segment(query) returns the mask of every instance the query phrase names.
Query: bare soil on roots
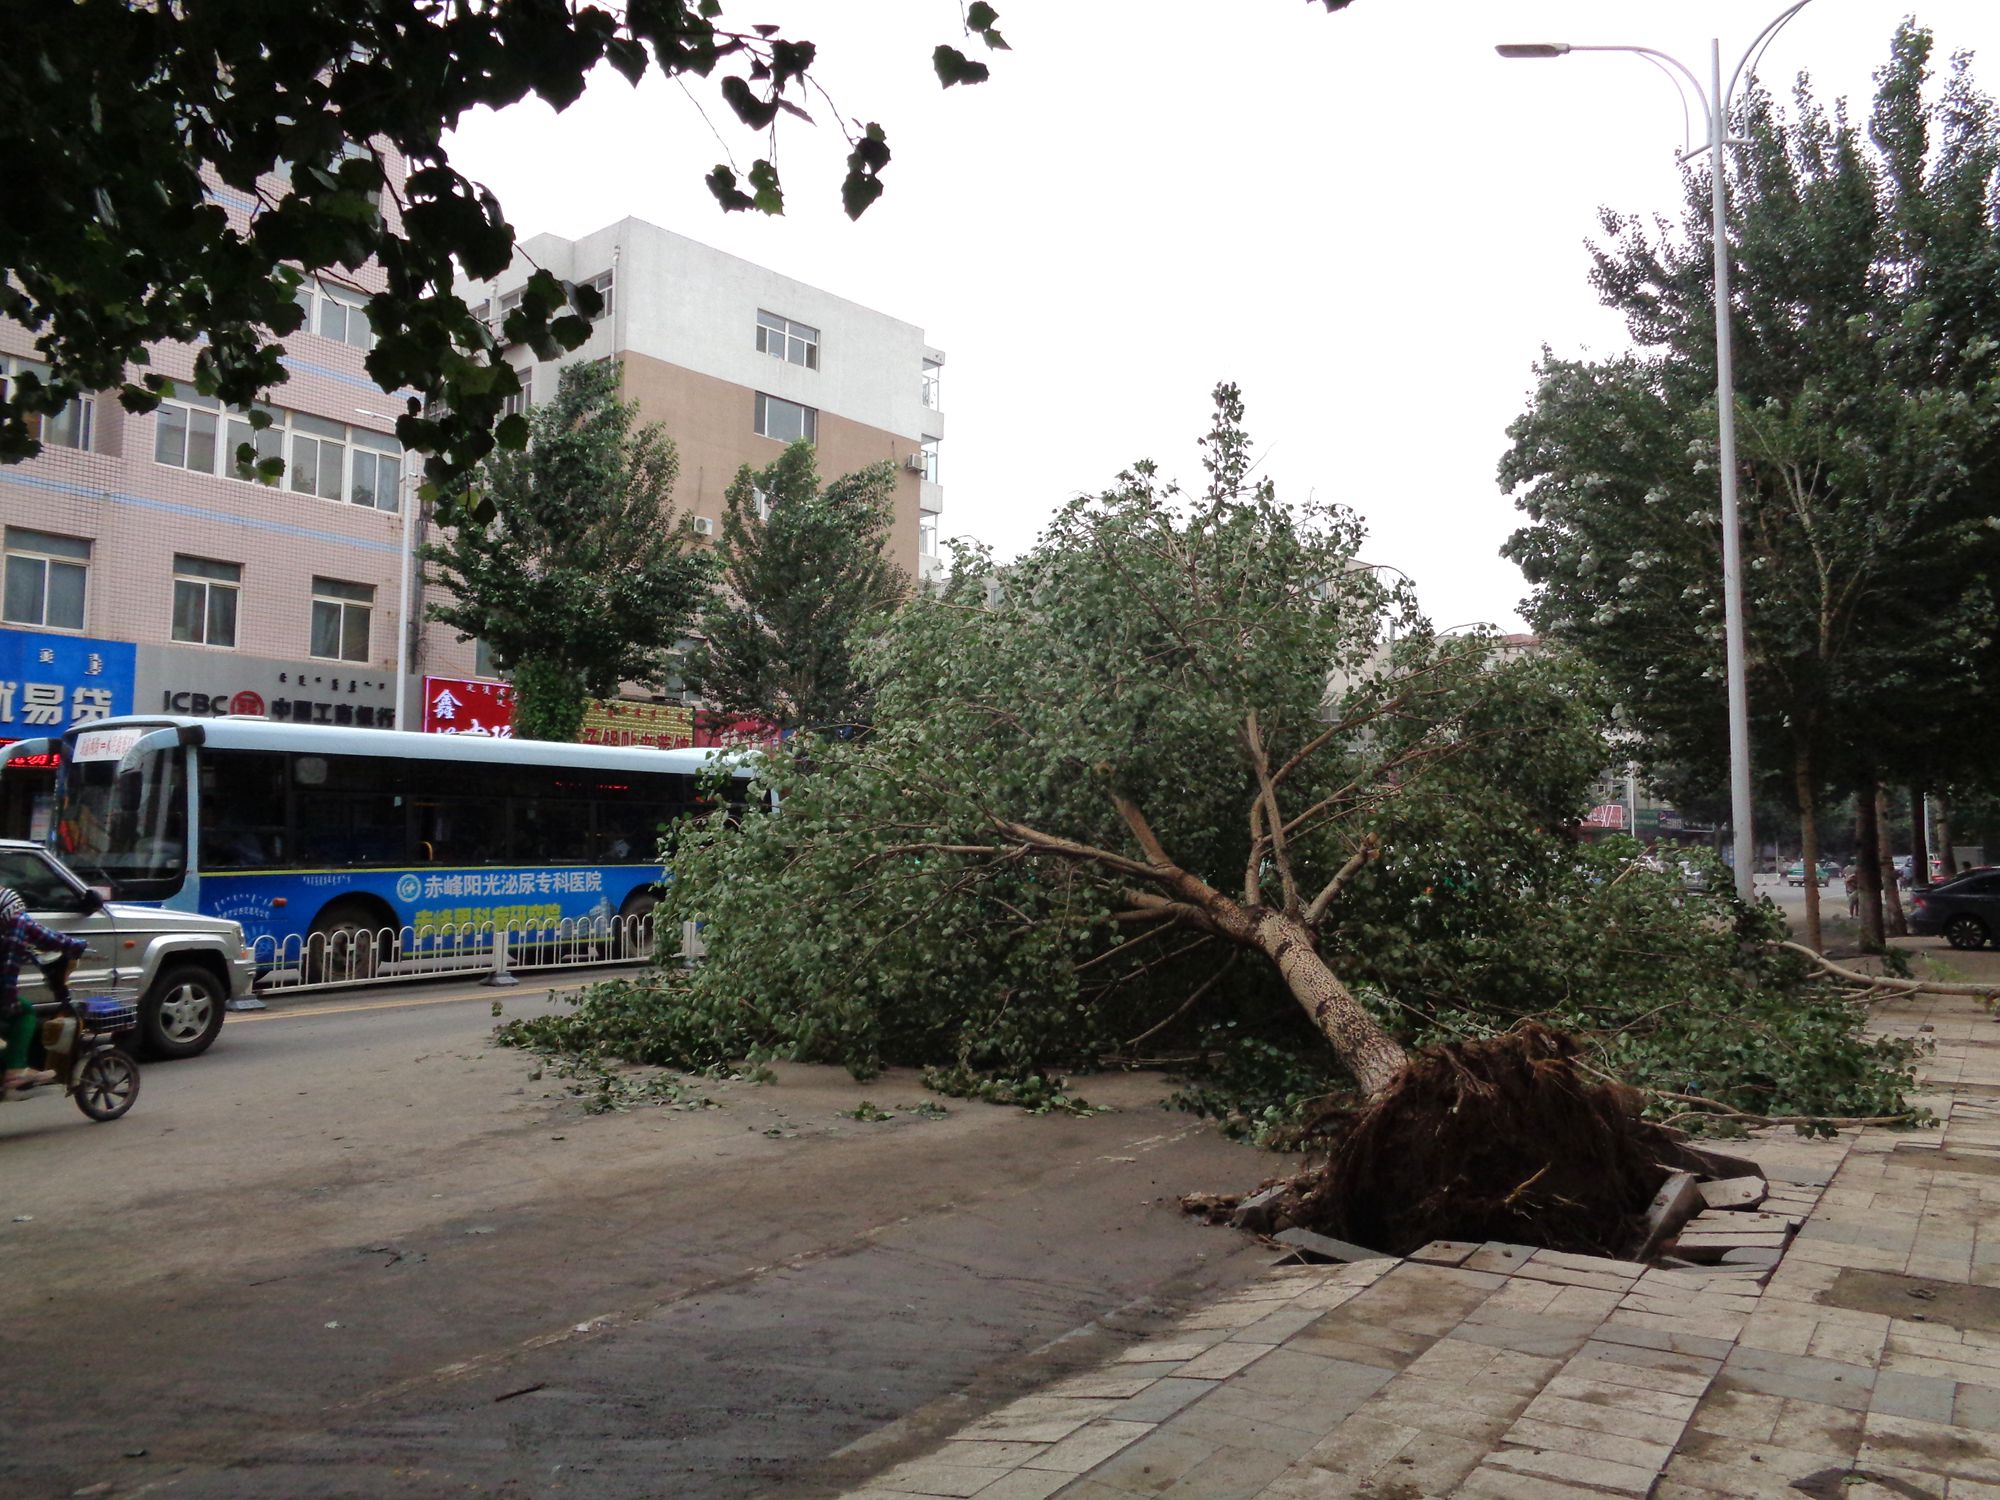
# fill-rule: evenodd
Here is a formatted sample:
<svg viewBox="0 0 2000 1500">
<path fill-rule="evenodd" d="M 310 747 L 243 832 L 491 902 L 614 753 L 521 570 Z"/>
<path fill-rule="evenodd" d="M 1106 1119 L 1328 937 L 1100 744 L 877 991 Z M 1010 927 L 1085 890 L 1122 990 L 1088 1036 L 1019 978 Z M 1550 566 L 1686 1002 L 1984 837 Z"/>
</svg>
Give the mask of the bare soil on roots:
<svg viewBox="0 0 2000 1500">
<path fill-rule="evenodd" d="M 1354 1114 L 1323 1171 L 1302 1188 L 1289 1217 L 1301 1226 L 1389 1254 L 1405 1255 L 1433 1240 L 1506 1241 L 1580 1253 L 1620 1255 L 1638 1240 L 1646 1205 L 1683 1156 L 1677 1138 L 1638 1118 L 1640 1099 L 1634 1091 L 1592 1078 L 1576 1064 L 1577 1045 L 1567 1035 L 1530 1023 L 1497 1038 L 1443 1045 L 1414 1054 L 1404 1074 L 1389 1091 Z"/>
</svg>

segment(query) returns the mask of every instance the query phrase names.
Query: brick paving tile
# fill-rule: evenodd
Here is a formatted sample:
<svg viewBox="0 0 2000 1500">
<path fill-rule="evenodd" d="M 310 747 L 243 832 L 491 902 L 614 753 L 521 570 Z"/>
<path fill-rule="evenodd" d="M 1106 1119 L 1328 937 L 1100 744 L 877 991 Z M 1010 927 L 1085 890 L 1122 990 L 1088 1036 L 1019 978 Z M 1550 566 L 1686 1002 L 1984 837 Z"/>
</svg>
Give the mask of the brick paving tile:
<svg viewBox="0 0 2000 1500">
<path fill-rule="evenodd" d="M 1157 1423 L 1165 1419 L 1218 1388 L 1218 1381 L 1188 1379 L 1176 1376 L 1157 1381 L 1145 1391 L 1111 1406 L 1104 1415 L 1123 1422 Z"/>
<path fill-rule="evenodd" d="M 1723 1317 L 1748 1318 L 1759 1308 L 1756 1297 L 1725 1295 L 1713 1292 L 1693 1295 L 1674 1293 L 1660 1295 L 1632 1292 L 1616 1303 L 1618 1310 L 1680 1317 L 1687 1316 L 1698 1318 Z"/>
<path fill-rule="evenodd" d="M 1269 1315 L 1272 1309 L 1265 1302 L 1241 1302 L 1237 1303 L 1217 1303 L 1177 1320 L 1176 1328 L 1192 1330 L 1234 1329 L 1245 1326 Z"/>
<path fill-rule="evenodd" d="M 1648 1492 L 1659 1472 L 1653 1468 L 1588 1457 L 1568 1452 L 1536 1448 L 1506 1448 L 1489 1456 L 1481 1469 L 1500 1468 L 1535 1475 L 1578 1486 L 1590 1486 L 1641 1497 Z"/>
<path fill-rule="evenodd" d="M 1593 1460 L 1644 1468 L 1657 1473 L 1672 1453 L 1672 1440 L 1653 1442 L 1628 1436 L 1523 1417 L 1505 1435 L 1504 1442 L 1513 1447 L 1567 1454 Z"/>
<path fill-rule="evenodd" d="M 1719 1378 L 1726 1388 L 1742 1389 L 1864 1411 L 1870 1403 L 1875 1371 L 1801 1355 L 1790 1355 L 1739 1347 L 1730 1354 Z"/>
<path fill-rule="evenodd" d="M 1779 1419 L 1771 1435 L 1771 1441 L 1779 1446 L 1807 1451 L 1825 1451 L 1851 1454 L 1858 1450 L 1865 1413 L 1858 1411 L 1799 1399 L 1785 1399 Z"/>
<path fill-rule="evenodd" d="M 1508 1244 L 1503 1242 L 1487 1242 L 1463 1263 L 1467 1269 L 1511 1275 L 1532 1257 L 1535 1247 Z"/>
<path fill-rule="evenodd" d="M 1408 1259 L 1419 1262 L 1458 1266 L 1481 1247 L 1479 1243 L 1438 1240 L 1427 1244 L 1411 1254 Z"/>
<path fill-rule="evenodd" d="M 1644 1412 L 1685 1423 L 1699 1405 L 1698 1397 L 1617 1384 L 1566 1372 L 1551 1377 L 1543 1388 L 1543 1394 L 1630 1411 Z"/>
<path fill-rule="evenodd" d="M 1865 1421 L 1860 1456 L 1865 1465 L 1887 1464 L 1957 1477 L 2000 1481 L 2000 1435 L 1937 1423 L 1871 1413 Z"/>
<path fill-rule="evenodd" d="M 1458 1500 L 1602 1500 L 1606 1491 L 1560 1483 L 1544 1476 L 1524 1474 L 1483 1466 L 1474 1471 L 1454 1493 Z"/>
<path fill-rule="evenodd" d="M 1614 1314 L 1593 1334 L 1596 1341 L 1615 1342 L 1714 1359 L 1724 1359 L 1733 1347 L 1732 1339 L 1666 1326 L 1670 1321 L 1643 1314 Z"/>
<path fill-rule="evenodd" d="M 1773 1441 L 1776 1428 L 1785 1404 L 1783 1398 L 1754 1392 L 1719 1389 L 1709 1392 L 1688 1424 L 1695 1430 L 1719 1436 L 1735 1437 L 1753 1441 Z"/>
<path fill-rule="evenodd" d="M 1524 1420 L 1577 1428 L 1586 1431 L 1671 1447 L 1687 1424 L 1686 1417 L 1671 1417 L 1628 1408 L 1575 1399 L 1545 1391 L 1528 1405 L 1522 1414 Z"/>
<path fill-rule="evenodd" d="M 1248 1447 L 1223 1447 L 1160 1494 L 1163 1500 L 1250 1500 L 1291 1468 L 1291 1459 L 1286 1456 Z"/>
<path fill-rule="evenodd" d="M 1651 1268 L 1644 1263 L 1616 1258 L 1587 1255 L 1538 1248 L 1531 1256 L 1531 1264 L 1552 1265 L 1580 1271 L 1615 1275 L 1634 1280 Z"/>
<path fill-rule="evenodd" d="M 1073 1476 L 1066 1474 L 1027 1470 L 1016 1470 L 978 1493 L 977 1500 L 1048 1500 L 1065 1486 Z"/>
<path fill-rule="evenodd" d="M 1955 1424 L 1990 1432 L 2000 1432 L 2000 1393 L 1983 1387 L 1961 1384 L 1956 1386 L 1956 1396 L 1952 1418 Z"/>
<path fill-rule="evenodd" d="M 1164 1376 L 1178 1372 L 1183 1366 L 1179 1363 L 1159 1365 L 1112 1365 L 1099 1372 L 1092 1372 L 1069 1379 L 1052 1388 L 1050 1394 L 1082 1398 L 1121 1399 L 1137 1394 Z"/>
<path fill-rule="evenodd" d="M 988 1441 L 946 1442 L 926 1458 L 939 1463 L 1001 1468 L 1011 1468 L 1044 1451 L 1046 1445 L 1035 1443 Z"/>
<path fill-rule="evenodd" d="M 1806 1352 L 1815 1357 L 1873 1367 L 1881 1355 L 1887 1335 L 1887 1322 L 1885 1318 L 1879 1327 L 1847 1324 L 1838 1321 L 1824 1320 L 1819 1323 Z"/>
<path fill-rule="evenodd" d="M 1287 1348 L 1350 1362 L 1374 1365 L 1390 1371 L 1401 1369 L 1430 1347 L 1436 1341 L 1425 1335 L 1349 1321 L 1324 1321 L 1288 1343 Z"/>
<path fill-rule="evenodd" d="M 1877 1376 L 1870 1410 L 1892 1415 L 1948 1424 L 1954 1422 L 1954 1410 L 1959 1388 L 1954 1381 L 1881 1370 Z"/>
<path fill-rule="evenodd" d="M 1085 1477 L 1082 1483 L 1094 1483 L 1120 1495 L 1157 1494 L 1214 1454 L 1220 1444 L 1196 1435 L 1170 1428 L 1159 1428 L 1106 1461 Z M 1063 1500 L 1071 1500 L 1083 1492 L 1074 1486 L 1065 1495 Z"/>
<path fill-rule="evenodd" d="M 1275 1346 L 1256 1343 L 1237 1343 L 1231 1342 L 1217 1347 L 1178 1367 L 1176 1374 L 1184 1378 L 1215 1380 L 1229 1377 L 1270 1353 Z"/>
<path fill-rule="evenodd" d="M 1279 1455 L 1289 1462 L 1300 1460 L 1312 1445 L 1343 1425 L 1359 1403 L 1305 1409 L 1295 1404 L 1266 1401 L 1225 1391 L 1176 1417 L 1169 1430 L 1216 1447 L 1230 1446 L 1247 1447 Z"/>
<path fill-rule="evenodd" d="M 928 1461 L 918 1461 L 899 1466 L 875 1477 L 871 1482 L 872 1487 L 896 1493 L 946 1497 L 971 1497 L 1009 1474 L 1012 1469 L 951 1465 Z"/>
<path fill-rule="evenodd" d="M 1228 1334 L 1227 1342 L 1279 1344 L 1327 1316 L 1327 1310 L 1300 1306 L 1294 1304 L 1276 1310 L 1255 1322 Z"/>
<path fill-rule="evenodd" d="M 1580 1287 L 1601 1291 L 1622 1292 L 1631 1286 L 1633 1277 L 1581 1270 L 1563 1266 L 1532 1261 L 1522 1266 L 1515 1274 L 1517 1278 L 1524 1278 L 1566 1286 Z"/>
<path fill-rule="evenodd" d="M 1019 1467 L 1079 1474 L 1087 1471 L 1155 1430 L 1153 1423 L 1114 1420 L 1103 1420 L 1091 1424 L 1019 1462 Z"/>
<path fill-rule="evenodd" d="M 1585 1345 L 1565 1368 L 1565 1372 L 1618 1384 L 1697 1396 L 1705 1392 L 1721 1364 L 1719 1360 L 1647 1348 L 1593 1340 Z"/>
</svg>

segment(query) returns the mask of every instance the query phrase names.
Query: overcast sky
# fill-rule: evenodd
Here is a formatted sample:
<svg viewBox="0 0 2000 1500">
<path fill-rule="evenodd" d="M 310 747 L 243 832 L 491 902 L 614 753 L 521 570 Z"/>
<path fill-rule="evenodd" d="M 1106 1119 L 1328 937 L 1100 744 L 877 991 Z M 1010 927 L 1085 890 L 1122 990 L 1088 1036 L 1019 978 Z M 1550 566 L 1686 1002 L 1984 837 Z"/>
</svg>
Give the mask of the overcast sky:
<svg viewBox="0 0 2000 1500">
<path fill-rule="evenodd" d="M 1707 80 L 1710 36 L 1722 37 L 1724 77 L 1783 0 L 1361 0 L 1336 15 L 1297 0 L 1005 0 L 997 8 L 1012 51 L 994 56 L 990 83 L 941 92 L 927 62 L 932 45 L 957 38 L 955 0 L 730 0 L 731 22 L 769 21 L 820 44 L 818 76 L 844 115 L 883 122 L 893 151 L 885 196 L 855 225 L 838 208 L 845 143 L 816 100 L 817 128 L 787 119 L 778 139 L 787 215 L 722 215 L 699 179 L 721 158 L 720 127 L 742 169 L 759 153 L 708 89 L 649 80 L 636 91 L 608 71 L 562 116 L 535 102 L 470 122 L 452 145 L 458 167 L 495 189 L 519 232 L 576 236 L 632 214 L 919 325 L 945 354 L 942 533 L 977 537 L 1009 556 L 1030 544 L 1056 504 L 1148 456 L 1192 485 L 1213 384 L 1241 384 L 1253 436 L 1282 495 L 1339 500 L 1367 519 L 1367 559 L 1405 569 L 1439 626 L 1489 620 L 1516 629 L 1524 582 L 1496 550 L 1519 520 L 1493 473 L 1543 343 L 1564 354 L 1620 348 L 1623 330 L 1589 292 L 1585 249 L 1598 205 L 1677 212 L 1683 107 L 1668 79 L 1641 58 L 1610 54 L 1508 63 L 1491 50 L 1505 39 L 1644 44 L 1675 54 Z M 1786 92 L 1799 69 L 1863 117 L 1894 26 L 1912 7 L 1873 0 L 1814 0 L 1768 47 L 1761 76 Z M 2000 92 L 2000 0 L 1932 0 L 1913 9 L 1946 52 L 1968 49 L 1986 89 Z M 1699 101 L 1685 130 L 1702 136 Z"/>
</svg>

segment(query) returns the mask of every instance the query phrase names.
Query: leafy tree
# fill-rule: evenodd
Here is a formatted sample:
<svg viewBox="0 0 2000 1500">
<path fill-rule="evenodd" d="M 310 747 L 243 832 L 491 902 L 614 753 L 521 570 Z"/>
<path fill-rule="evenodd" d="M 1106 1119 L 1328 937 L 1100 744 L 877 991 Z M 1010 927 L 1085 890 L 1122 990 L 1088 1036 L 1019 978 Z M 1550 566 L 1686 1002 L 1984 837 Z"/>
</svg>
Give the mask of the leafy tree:
<svg viewBox="0 0 2000 1500">
<path fill-rule="evenodd" d="M 431 608 L 432 617 L 487 643 L 500 667 L 514 675 L 516 727 L 527 737 L 574 740 L 588 698 L 614 696 L 623 681 L 661 685 L 713 579 L 713 565 L 676 521 L 671 497 L 679 466 L 676 450 L 655 423 L 634 429 L 636 408 L 618 401 L 616 371 L 598 364 L 573 364 L 562 369 L 554 400 L 530 412 L 531 443 L 525 450 L 492 455 L 475 480 L 494 498 L 494 516 L 483 522 L 463 513 L 443 542 L 422 549 L 452 598 Z"/>
<path fill-rule="evenodd" d="M 35 332 L 49 375 L 21 379 L 0 402 L 0 461 L 18 461 L 39 451 L 27 417 L 56 410 L 82 391 L 116 389 L 127 410 L 152 410 L 171 383 L 146 369 L 148 344 L 166 339 L 199 342 L 194 383 L 205 393 L 247 406 L 285 380 L 282 339 L 302 323 L 293 295 L 304 274 L 376 263 L 387 282 L 367 307 L 377 338 L 367 369 L 383 388 L 443 398 L 398 420 L 402 441 L 429 454 L 433 481 L 463 474 L 495 446 L 494 423 L 518 385 L 488 330 L 451 291 L 456 276 L 493 277 L 509 264 L 515 235 L 494 195 L 453 168 L 443 138 L 469 111 L 537 96 L 559 109 L 573 103 L 600 62 L 635 84 L 652 69 L 667 77 L 713 79 L 730 112 L 751 132 L 770 133 L 782 113 L 805 119 L 817 48 L 766 25 L 728 26 L 720 0 L 635 0 L 621 7 L 522 0 L 318 0 L 310 6 L 247 5 L 219 0 L 86 0 L 83 4 L 10 6 L 0 64 L 0 152 L 7 209 L 0 217 L 0 313 Z M 583 341 L 601 298 L 538 271 L 501 335 L 549 359 Z M 882 125 L 834 116 L 852 148 L 840 191 L 847 213 L 858 217 L 881 193 L 890 151 Z M 706 179 L 723 209 L 781 213 L 784 195 L 770 147 L 743 174 L 721 164 Z M 930 58 L 942 87 L 983 81 L 988 66 L 945 43 Z M 961 11 L 963 30 L 989 49 L 1005 49 L 993 5 L 980 0 Z M 379 151 L 388 146 L 408 162 L 407 178 L 389 181 Z M 500 422 L 499 442 L 517 449 L 527 437 L 523 424 Z M 452 501 L 480 504 L 479 492 L 460 487 Z M 232 221 L 228 197 L 252 206 Z"/>
<path fill-rule="evenodd" d="M 812 445 L 800 440 L 758 475 L 745 466 L 727 492 L 717 555 L 723 586 L 702 616 L 703 644 L 692 657 L 686 674 L 689 685 L 727 711 L 761 717 L 786 729 L 829 729 L 864 722 L 867 697 L 855 657 L 863 629 L 900 603 L 908 583 L 884 553 L 893 519 L 894 469 L 884 462 L 819 486 Z"/>
<path fill-rule="evenodd" d="M 1504 1034 L 1527 1016 L 1567 1026 L 1605 1067 L 1653 1089 L 1766 1113 L 1888 1114 L 1900 1109 L 1900 1053 L 1867 1042 L 1860 1010 L 1811 984 L 1800 957 L 1769 949 L 1776 916 L 1738 907 L 1720 879 L 1708 896 L 1632 866 L 1629 842 L 1579 849 L 1566 837 L 1607 754 L 1593 682 L 1558 654 L 1497 666 L 1486 640 L 1437 638 L 1406 610 L 1393 656 L 1379 638 L 1383 611 L 1405 606 L 1355 562 L 1361 530 L 1347 512 L 1281 504 L 1267 483 L 1251 485 L 1237 393 L 1225 386 L 1207 446 L 1208 490 L 1184 496 L 1142 463 L 1103 495 L 1070 503 L 989 603 L 990 562 L 964 550 L 945 591 L 911 599 L 864 653 L 878 695 L 868 737 L 816 744 L 813 776 L 771 762 L 781 813 L 681 829 L 662 920 L 703 920 L 706 961 L 601 991 L 575 1014 L 515 1030 L 515 1039 L 701 1067 L 760 1052 L 842 1062 L 862 1073 L 886 1063 L 932 1065 L 939 1086 L 1049 1102 L 1056 1070 L 1171 1058 L 1194 1070 L 1184 1102 L 1230 1115 L 1252 1132 L 1296 1121 L 1349 1074 L 1371 1096 L 1392 1088 L 1413 1045 Z"/>
<path fill-rule="evenodd" d="M 1762 90 L 1748 96 L 1731 132 L 1745 141 L 1730 188 L 1748 689 L 1761 772 L 1798 806 L 1806 859 L 1818 855 L 1817 813 L 1829 787 L 1867 794 L 1887 775 L 1929 773 L 1982 749 L 1993 721 L 1994 577 L 2000 551 L 2000 347 L 1991 335 L 2000 305 L 2000 227 L 1991 211 L 2000 159 L 2000 122 L 1958 58 L 1942 92 L 1926 103 L 1930 34 L 1906 22 L 1881 73 L 1869 144 L 1842 113 L 1827 114 L 1800 83 L 1790 120 Z M 1535 586 L 1528 613 L 1539 630 L 1580 650 L 1604 671 L 1658 760 L 1719 785 L 1725 752 L 1720 520 L 1716 505 L 1713 311 L 1706 164 L 1687 174 L 1687 207 L 1677 231 L 1606 212 L 1594 280 L 1604 302 L 1623 313 L 1640 353 L 1597 361 L 1542 357 L 1538 387 L 1499 472 L 1531 521 L 1505 547 Z M 1817 890 L 1808 886 L 1809 941 L 1818 944 Z"/>
</svg>

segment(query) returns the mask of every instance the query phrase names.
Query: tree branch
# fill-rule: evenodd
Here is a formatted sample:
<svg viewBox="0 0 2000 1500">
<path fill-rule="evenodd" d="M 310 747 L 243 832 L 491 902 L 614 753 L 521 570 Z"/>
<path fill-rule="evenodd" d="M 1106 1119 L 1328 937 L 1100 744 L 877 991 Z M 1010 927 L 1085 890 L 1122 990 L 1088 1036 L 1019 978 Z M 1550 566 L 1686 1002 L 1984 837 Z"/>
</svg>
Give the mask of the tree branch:
<svg viewBox="0 0 2000 1500">
<path fill-rule="evenodd" d="M 1357 872 L 1378 855 L 1380 847 L 1379 835 L 1371 830 L 1363 839 L 1360 846 L 1315 898 L 1306 911 L 1302 920 L 1308 928 L 1315 928 L 1339 893 Z"/>
<path fill-rule="evenodd" d="M 1141 1044 L 1166 1029 L 1186 1014 L 1228 974 L 1242 956 L 1242 949 L 1231 952 L 1220 967 L 1191 993 L 1170 1015 L 1146 1031 L 1124 1044 L 1124 1050 L 1129 1053 Z"/>
<path fill-rule="evenodd" d="M 1257 712 L 1253 707 L 1245 717 L 1244 738 L 1260 787 L 1260 797 L 1264 805 L 1273 860 L 1280 878 L 1284 911 L 1290 916 L 1299 913 L 1298 892 L 1285 839 L 1286 831 L 1260 730 Z"/>
</svg>

